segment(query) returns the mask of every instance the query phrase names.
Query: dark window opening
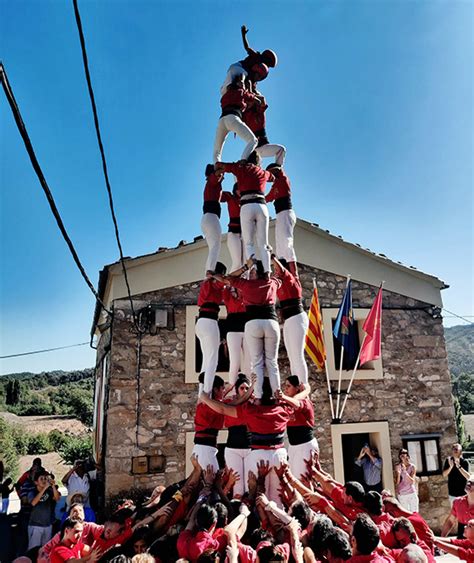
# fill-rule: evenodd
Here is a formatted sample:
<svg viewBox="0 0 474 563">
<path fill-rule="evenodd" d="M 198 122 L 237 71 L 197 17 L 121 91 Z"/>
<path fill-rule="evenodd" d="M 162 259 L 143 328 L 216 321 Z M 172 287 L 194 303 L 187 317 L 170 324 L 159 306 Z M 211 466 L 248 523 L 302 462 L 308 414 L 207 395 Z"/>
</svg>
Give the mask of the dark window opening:
<svg viewBox="0 0 474 563">
<path fill-rule="evenodd" d="M 363 483 L 364 481 L 362 468 L 356 465 L 355 462 L 362 448 L 366 445 L 370 444 L 369 433 L 363 433 L 359 434 L 346 434 L 342 435 L 343 464 L 344 464 L 344 478 L 345 482 L 350 481 L 356 481 Z"/>
</svg>

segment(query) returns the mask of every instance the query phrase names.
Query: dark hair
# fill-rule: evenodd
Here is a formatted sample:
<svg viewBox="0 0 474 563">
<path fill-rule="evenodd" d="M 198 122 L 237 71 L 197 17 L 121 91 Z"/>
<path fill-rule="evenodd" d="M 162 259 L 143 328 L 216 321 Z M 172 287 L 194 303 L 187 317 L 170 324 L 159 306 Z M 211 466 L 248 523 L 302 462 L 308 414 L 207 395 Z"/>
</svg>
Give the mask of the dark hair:
<svg viewBox="0 0 474 563">
<path fill-rule="evenodd" d="M 134 531 L 132 536 L 131 541 L 132 544 L 136 542 L 136 541 L 143 540 L 149 545 L 150 541 L 150 536 L 149 538 L 150 530 L 147 525 L 143 527 L 139 528 Z"/>
<path fill-rule="evenodd" d="M 225 383 L 223 379 L 219 376 L 217 374 L 214 378 L 213 383 L 213 389 L 218 388 L 219 388 L 225 385 Z"/>
<path fill-rule="evenodd" d="M 297 501 L 292 504 L 290 514 L 300 523 L 302 530 L 306 529 L 310 522 L 312 513 L 308 505 L 303 501 Z"/>
<path fill-rule="evenodd" d="M 109 563 L 131 563 L 132 559 L 129 557 L 123 554 L 118 554 L 109 560 Z"/>
<path fill-rule="evenodd" d="M 213 164 L 207 164 L 205 170 L 205 174 L 206 178 L 208 177 L 215 172 L 215 168 Z"/>
<path fill-rule="evenodd" d="M 353 501 L 361 504 L 364 500 L 365 494 L 363 486 L 359 482 L 355 481 L 350 481 L 345 483 L 345 491 L 348 496 L 352 497 Z"/>
<path fill-rule="evenodd" d="M 331 553 L 332 557 L 328 558 L 330 560 L 333 558 L 337 558 L 347 560 L 352 556 L 352 553 L 348 534 L 338 527 L 334 526 L 330 532 L 327 538 L 326 545 L 327 550 Z"/>
<path fill-rule="evenodd" d="M 250 536 L 249 541 L 249 545 L 255 550 L 259 544 L 264 541 L 267 541 L 273 544 L 273 538 L 269 532 L 261 527 L 257 527 L 259 528 L 254 529 Z"/>
<path fill-rule="evenodd" d="M 267 172 L 268 171 L 279 170 L 283 169 L 281 168 L 283 167 L 275 162 L 271 163 L 266 167 Z"/>
<path fill-rule="evenodd" d="M 410 537 L 411 543 L 417 543 L 417 535 L 412 523 L 407 518 L 403 517 L 399 517 L 393 521 L 391 529 L 392 533 L 394 533 L 398 531 L 403 530 L 409 533 Z"/>
<path fill-rule="evenodd" d="M 285 269 L 289 271 L 289 267 L 288 262 L 285 258 L 278 258 L 278 260 L 283 267 Z"/>
<path fill-rule="evenodd" d="M 245 383 L 249 385 L 250 385 L 250 381 L 248 377 L 244 374 L 243 373 L 239 373 L 235 383 L 235 389 L 238 389 L 241 385 Z"/>
<path fill-rule="evenodd" d="M 238 184 L 236 181 L 233 186 L 232 192 L 235 197 L 236 193 L 236 192 L 239 188 Z"/>
<path fill-rule="evenodd" d="M 42 466 L 42 461 L 40 457 L 37 457 L 33 459 L 32 465 L 37 465 Z"/>
<path fill-rule="evenodd" d="M 208 504 L 202 504 L 197 511 L 196 516 L 196 524 L 198 529 L 203 530 L 209 530 L 217 521 L 217 512 L 214 507 L 213 507 Z"/>
<path fill-rule="evenodd" d="M 228 510 L 226 506 L 221 502 L 218 502 L 214 504 L 214 509 L 216 510 L 217 516 L 217 520 L 216 527 L 219 528 L 223 528 L 227 525 L 228 517 Z"/>
<path fill-rule="evenodd" d="M 70 529 L 74 528 L 76 524 L 83 524 L 83 522 L 81 519 L 77 519 L 69 517 L 64 520 L 64 521 L 61 526 L 60 533 L 60 538 L 62 541 L 66 529 Z"/>
<path fill-rule="evenodd" d="M 310 547 L 314 552 L 317 558 L 319 559 L 323 556 L 326 546 L 327 539 L 334 526 L 329 517 L 325 515 L 318 515 L 315 519 L 309 540 Z"/>
<path fill-rule="evenodd" d="M 82 506 L 80 507 L 84 508 L 84 503 L 80 502 L 74 502 L 76 503 L 72 503 L 70 507 L 69 506 L 68 514 L 70 514 L 71 510 L 76 507 L 78 506 Z"/>
<path fill-rule="evenodd" d="M 378 545 L 380 538 L 379 530 L 375 523 L 370 518 L 367 514 L 359 514 L 354 522 L 352 534 L 356 542 L 358 552 L 364 555 L 368 555 L 372 553 Z"/>
<path fill-rule="evenodd" d="M 207 550 L 200 554 L 196 561 L 199 563 L 214 563 L 220 560 L 220 555 L 218 550 L 208 549 Z"/>
<path fill-rule="evenodd" d="M 285 562 L 285 558 L 281 552 L 277 550 L 277 546 L 263 546 L 257 553 L 260 563 L 267 563 L 281 561 Z"/>
<path fill-rule="evenodd" d="M 41 477 L 44 476 L 48 476 L 49 474 L 44 468 L 40 468 L 35 472 L 33 476 L 33 480 L 36 481 Z"/>
<path fill-rule="evenodd" d="M 379 516 L 382 514 L 383 506 L 383 502 L 382 497 L 379 492 L 373 491 L 369 491 L 365 496 L 363 501 L 364 507 L 369 514 Z"/>
<path fill-rule="evenodd" d="M 221 262 L 218 261 L 216 264 L 214 272 L 217 274 L 225 275 L 227 270 L 226 265 Z"/>
<path fill-rule="evenodd" d="M 257 260 L 256 263 L 256 267 L 257 277 L 259 278 L 263 278 L 265 274 L 263 263 L 261 260 Z"/>
<path fill-rule="evenodd" d="M 252 164 L 257 165 L 258 161 L 258 155 L 256 151 L 254 151 L 248 156 L 247 161 L 248 163 Z"/>
<path fill-rule="evenodd" d="M 287 379 L 288 383 L 295 387 L 299 387 L 300 383 L 299 377 L 295 375 L 290 375 Z"/>
</svg>

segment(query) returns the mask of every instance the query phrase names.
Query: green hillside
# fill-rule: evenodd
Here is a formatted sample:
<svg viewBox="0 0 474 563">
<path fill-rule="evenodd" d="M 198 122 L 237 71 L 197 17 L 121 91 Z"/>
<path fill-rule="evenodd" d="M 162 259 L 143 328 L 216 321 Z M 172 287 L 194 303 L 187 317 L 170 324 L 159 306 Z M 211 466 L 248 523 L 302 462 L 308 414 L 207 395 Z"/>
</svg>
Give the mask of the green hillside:
<svg viewBox="0 0 474 563">
<path fill-rule="evenodd" d="M 459 400 L 462 412 L 465 414 L 470 414 L 474 413 L 474 325 L 460 325 L 447 328 L 445 328 L 445 337 L 448 356 L 448 360 L 453 387 L 453 393 Z"/>
</svg>

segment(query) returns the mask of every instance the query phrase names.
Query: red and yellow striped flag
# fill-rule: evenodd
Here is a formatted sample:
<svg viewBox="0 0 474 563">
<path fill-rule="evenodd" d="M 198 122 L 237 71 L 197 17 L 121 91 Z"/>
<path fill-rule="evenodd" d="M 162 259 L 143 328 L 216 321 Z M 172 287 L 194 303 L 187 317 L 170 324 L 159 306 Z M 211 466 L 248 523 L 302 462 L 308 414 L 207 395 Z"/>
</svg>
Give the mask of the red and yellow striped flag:
<svg viewBox="0 0 474 563">
<path fill-rule="evenodd" d="M 306 336 L 305 345 L 305 349 L 310 358 L 312 359 L 319 371 L 325 370 L 326 353 L 323 336 L 323 327 L 319 303 L 317 287 L 315 286 L 313 291 L 313 295 L 309 315 L 309 324 Z"/>
</svg>

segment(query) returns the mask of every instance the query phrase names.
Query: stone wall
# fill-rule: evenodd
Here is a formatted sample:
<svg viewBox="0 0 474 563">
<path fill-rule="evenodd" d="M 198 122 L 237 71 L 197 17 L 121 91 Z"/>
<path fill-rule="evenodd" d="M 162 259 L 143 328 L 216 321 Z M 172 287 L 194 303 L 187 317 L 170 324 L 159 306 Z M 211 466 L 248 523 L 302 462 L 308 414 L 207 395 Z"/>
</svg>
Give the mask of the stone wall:
<svg viewBox="0 0 474 563">
<path fill-rule="evenodd" d="M 193 417 L 198 385 L 184 383 L 186 335 L 185 331 L 186 305 L 196 305 L 199 285 L 195 283 L 146 294 L 133 298 L 136 311 L 150 303 L 174 305 L 175 330 L 160 329 L 157 335 L 143 335 L 138 366 L 138 339 L 131 329 L 130 305 L 124 300 L 115 301 L 111 346 L 105 458 L 106 492 L 108 496 L 133 487 L 151 488 L 159 484 L 169 484 L 184 477 L 185 457 L 185 433 L 193 431 Z M 344 415 L 344 422 L 363 422 L 387 420 L 389 424 L 393 461 L 402 445 L 400 435 L 442 432 L 440 443 L 442 455 L 455 439 L 455 425 L 442 322 L 429 314 L 429 305 L 384 290 L 382 335 L 383 365 L 383 379 L 355 381 Z M 332 473 L 331 419 L 325 377 L 311 368 L 311 382 L 317 420 L 315 434 L 320 444 L 323 465 Z M 321 308 L 339 307 L 346 283 L 345 278 L 304 266 L 299 267 L 307 307 L 311 300 L 313 275 L 317 278 Z M 440 475 L 427 478 L 423 477 L 420 484 L 421 511 L 437 528 L 449 509 L 446 483 Z M 377 288 L 353 281 L 353 308 L 370 308 L 377 292 Z M 164 466 L 155 473 L 132 474 L 132 457 L 147 456 L 160 456 Z M 283 346 L 279 357 L 282 376 L 289 374 Z"/>
</svg>

